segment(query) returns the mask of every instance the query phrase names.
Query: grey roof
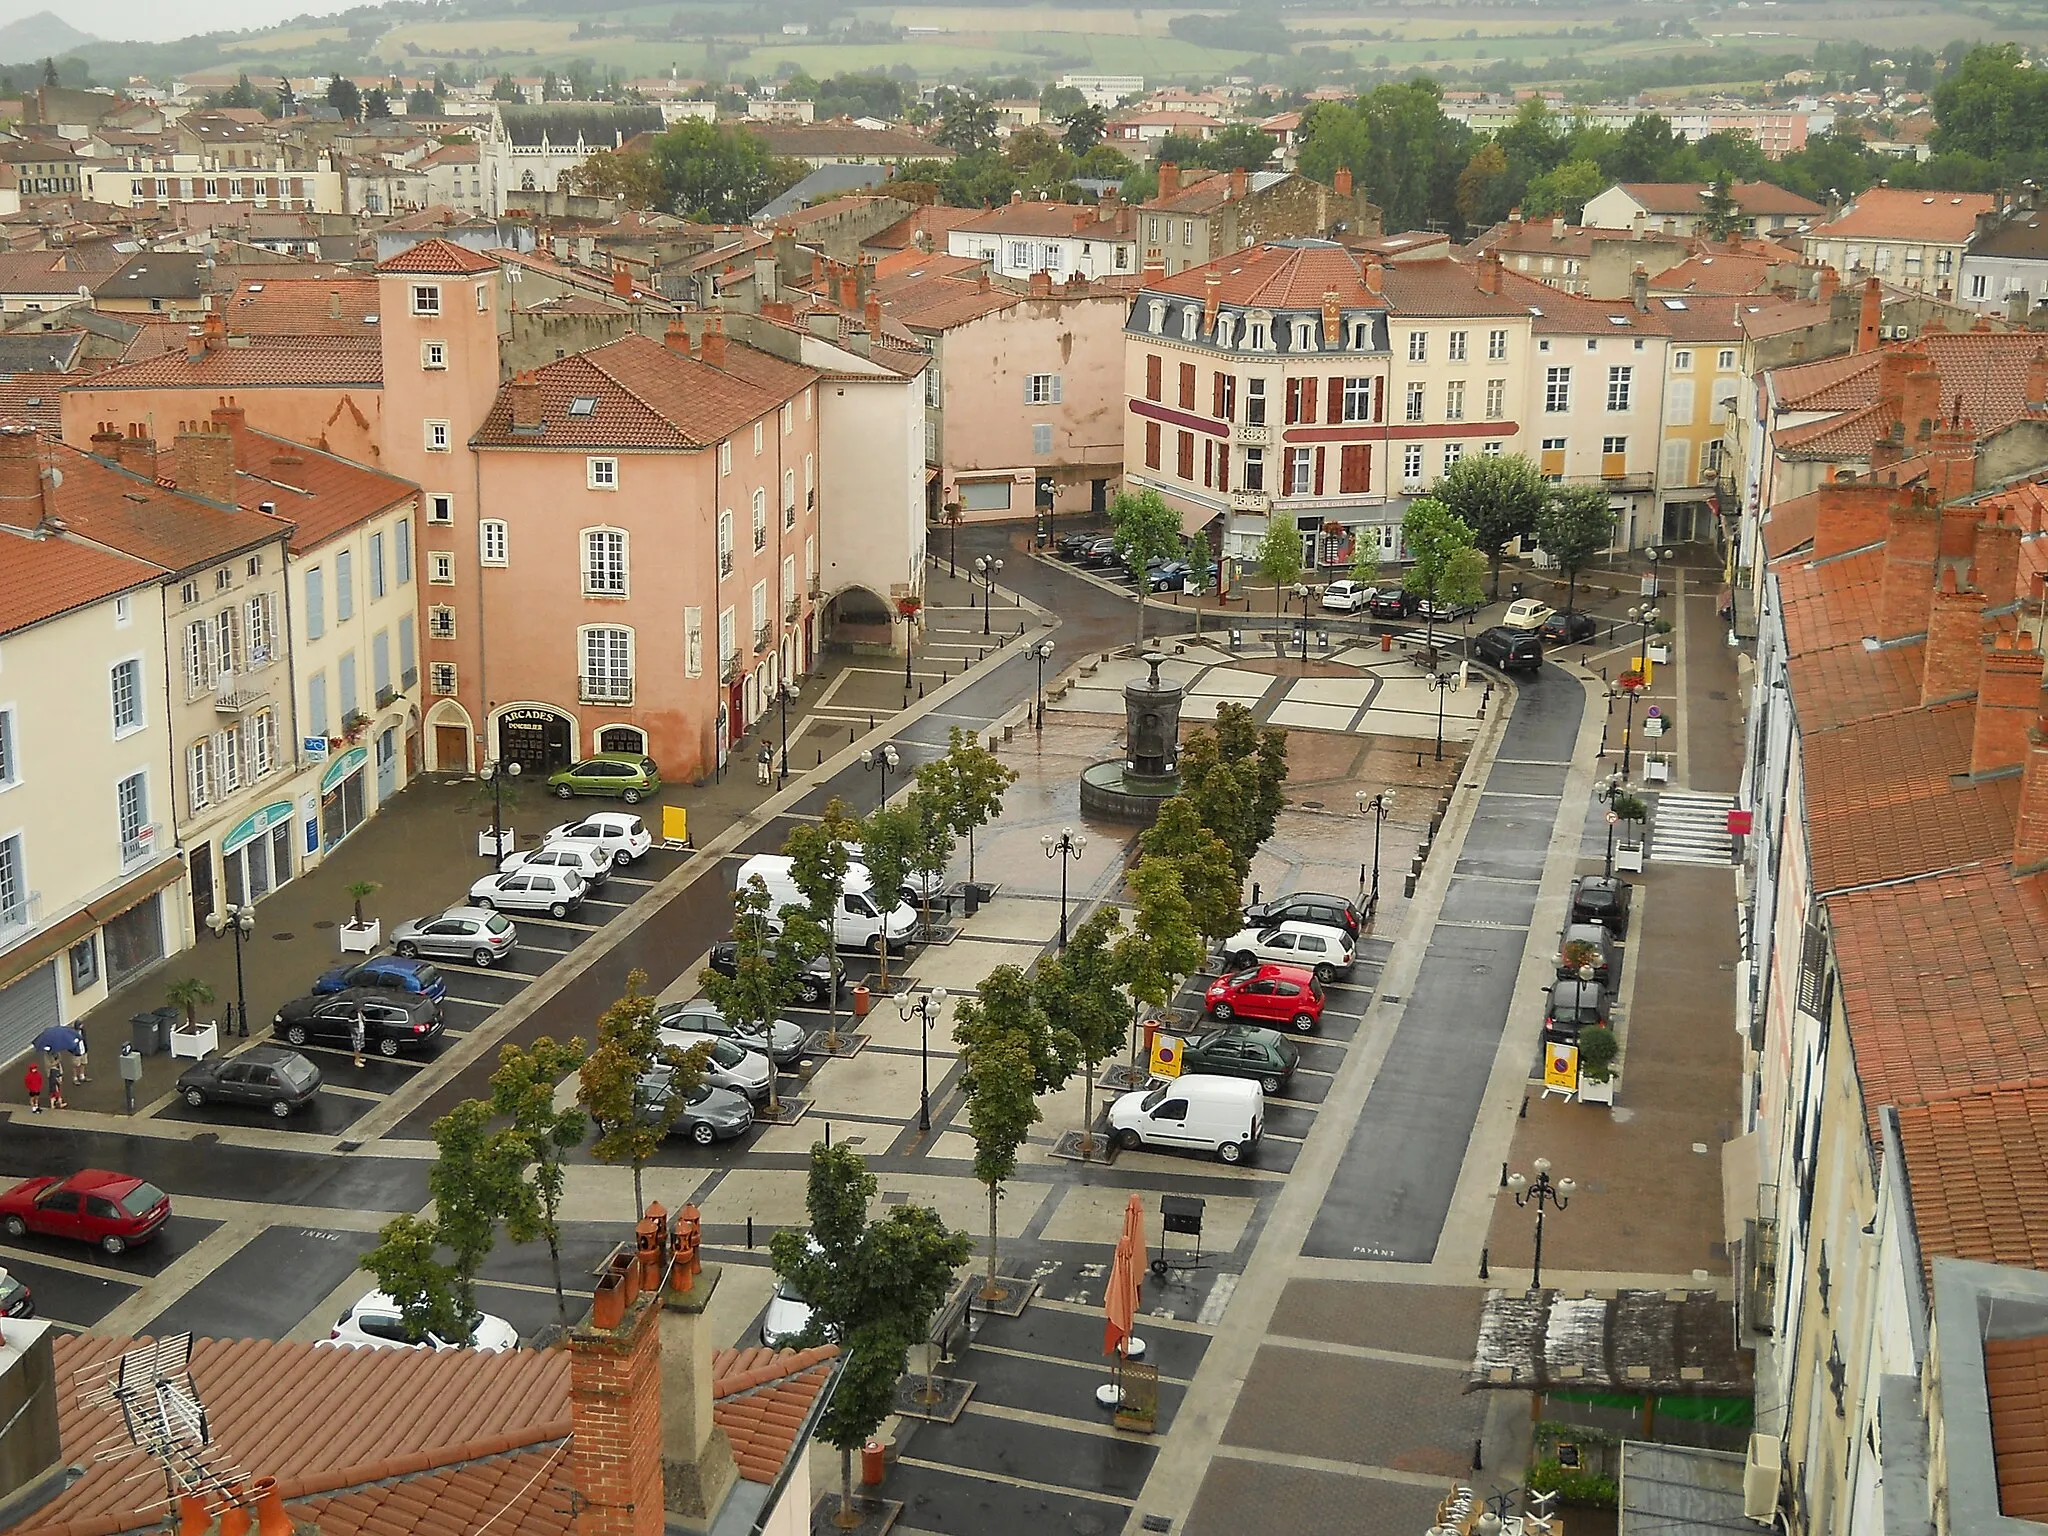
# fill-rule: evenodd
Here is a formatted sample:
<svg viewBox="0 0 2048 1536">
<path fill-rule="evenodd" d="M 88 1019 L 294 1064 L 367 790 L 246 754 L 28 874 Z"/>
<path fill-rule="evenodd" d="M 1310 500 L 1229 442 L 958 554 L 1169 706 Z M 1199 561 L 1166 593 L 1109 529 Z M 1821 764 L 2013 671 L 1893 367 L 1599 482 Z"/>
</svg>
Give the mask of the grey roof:
<svg viewBox="0 0 2048 1536">
<path fill-rule="evenodd" d="M 891 170 L 884 164 L 849 164 L 823 165 L 754 213 L 754 220 L 773 219 L 834 197 L 875 186 L 890 179 Z"/>
<path fill-rule="evenodd" d="M 508 104 L 499 109 L 506 135 L 514 145 L 538 146 L 544 138 L 552 145 L 571 145 L 579 140 L 593 147 L 611 147 L 643 131 L 660 133 L 665 124 L 659 107 L 620 106 L 601 103 L 578 102 L 523 106 Z"/>
<path fill-rule="evenodd" d="M 1975 233 L 1967 244 L 1966 255 L 2013 260 L 2048 260 L 2048 230 L 2040 213 L 2029 213 L 2002 220 L 1988 229 Z"/>
<path fill-rule="evenodd" d="M 1620 1489 L 1620 1528 L 1626 1532 L 1682 1533 L 1686 1536 L 1706 1536 L 1715 1532 L 1739 1532 L 1755 1536 L 1760 1526 L 1744 1517 L 1743 1485 L 1745 1458 L 1736 1453 L 1625 1440 L 1622 1447 Z"/>
<path fill-rule="evenodd" d="M 195 298 L 207 292 L 212 265 L 210 258 L 190 253 L 149 251 L 138 253 L 119 269 L 93 284 L 96 296 L 107 298 Z"/>
<path fill-rule="evenodd" d="M 75 368 L 85 334 L 83 329 L 61 329 L 48 331 L 32 330 L 0 335 L 0 374 L 41 373 L 66 373 Z"/>
<path fill-rule="evenodd" d="M 1647 1394 L 1748 1395 L 1754 1388 L 1753 1361 L 1735 1349 L 1732 1304 L 1709 1290 L 1672 1291 L 1619 1290 L 1612 1297 L 1574 1297 L 1547 1290 L 1534 1297 L 1494 1290 L 1487 1293 L 1469 1383 L 1474 1388 L 1635 1391 Z"/>
</svg>

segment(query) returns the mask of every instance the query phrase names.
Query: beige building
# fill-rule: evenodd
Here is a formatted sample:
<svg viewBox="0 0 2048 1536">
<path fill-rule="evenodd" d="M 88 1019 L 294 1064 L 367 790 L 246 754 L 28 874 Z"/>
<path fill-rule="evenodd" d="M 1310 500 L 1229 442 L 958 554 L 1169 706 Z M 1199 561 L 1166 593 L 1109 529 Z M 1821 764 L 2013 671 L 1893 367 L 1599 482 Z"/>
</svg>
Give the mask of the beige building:
<svg viewBox="0 0 2048 1536">
<path fill-rule="evenodd" d="M 1803 250 L 1809 263 L 1833 268 L 1845 283 L 1874 276 L 1887 283 L 1928 295 L 1955 296 L 1961 259 L 1976 229 L 1978 216 L 1996 209 L 1995 195 L 1920 191 L 1879 186 L 1862 192 L 1825 223 L 1816 223 L 1803 237 Z"/>
</svg>

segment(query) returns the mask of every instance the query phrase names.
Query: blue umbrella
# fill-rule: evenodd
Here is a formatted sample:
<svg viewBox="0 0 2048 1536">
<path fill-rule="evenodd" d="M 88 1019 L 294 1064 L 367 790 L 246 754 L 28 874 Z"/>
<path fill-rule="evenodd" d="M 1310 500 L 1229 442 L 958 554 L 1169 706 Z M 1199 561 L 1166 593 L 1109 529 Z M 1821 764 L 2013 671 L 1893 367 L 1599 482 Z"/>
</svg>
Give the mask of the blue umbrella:
<svg viewBox="0 0 2048 1536">
<path fill-rule="evenodd" d="M 76 1029 L 68 1026 L 57 1025 L 46 1028 L 32 1040 L 33 1046 L 44 1051 L 83 1055 L 85 1048 L 83 1037 Z"/>
</svg>

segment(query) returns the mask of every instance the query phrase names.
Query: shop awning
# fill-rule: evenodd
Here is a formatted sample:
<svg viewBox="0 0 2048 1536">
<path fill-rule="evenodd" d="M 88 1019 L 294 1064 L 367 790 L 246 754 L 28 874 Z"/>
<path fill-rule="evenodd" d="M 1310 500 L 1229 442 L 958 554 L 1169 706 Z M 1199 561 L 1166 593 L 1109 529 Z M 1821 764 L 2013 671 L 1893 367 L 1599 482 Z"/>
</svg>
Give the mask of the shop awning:
<svg viewBox="0 0 2048 1536">
<path fill-rule="evenodd" d="M 1181 530 L 1184 537 L 1194 537 L 1223 514 L 1221 510 L 1197 505 L 1184 505 L 1181 511 Z"/>
<path fill-rule="evenodd" d="M 185 874 L 182 860 L 170 856 L 77 911 L 35 933 L 18 946 L 0 955 L 0 988 L 9 985 L 145 899 L 172 885 Z"/>
</svg>

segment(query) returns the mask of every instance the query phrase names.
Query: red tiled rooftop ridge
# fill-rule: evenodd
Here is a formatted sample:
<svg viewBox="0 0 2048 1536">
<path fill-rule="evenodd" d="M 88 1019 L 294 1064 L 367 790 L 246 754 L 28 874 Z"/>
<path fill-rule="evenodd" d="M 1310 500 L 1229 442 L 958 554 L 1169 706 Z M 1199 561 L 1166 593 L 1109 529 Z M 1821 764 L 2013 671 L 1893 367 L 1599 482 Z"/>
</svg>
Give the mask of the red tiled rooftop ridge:
<svg viewBox="0 0 2048 1536">
<path fill-rule="evenodd" d="M 378 263 L 376 270 L 381 273 L 464 276 L 480 274 L 494 269 L 498 263 L 488 257 L 441 237 L 430 237 Z"/>
</svg>

